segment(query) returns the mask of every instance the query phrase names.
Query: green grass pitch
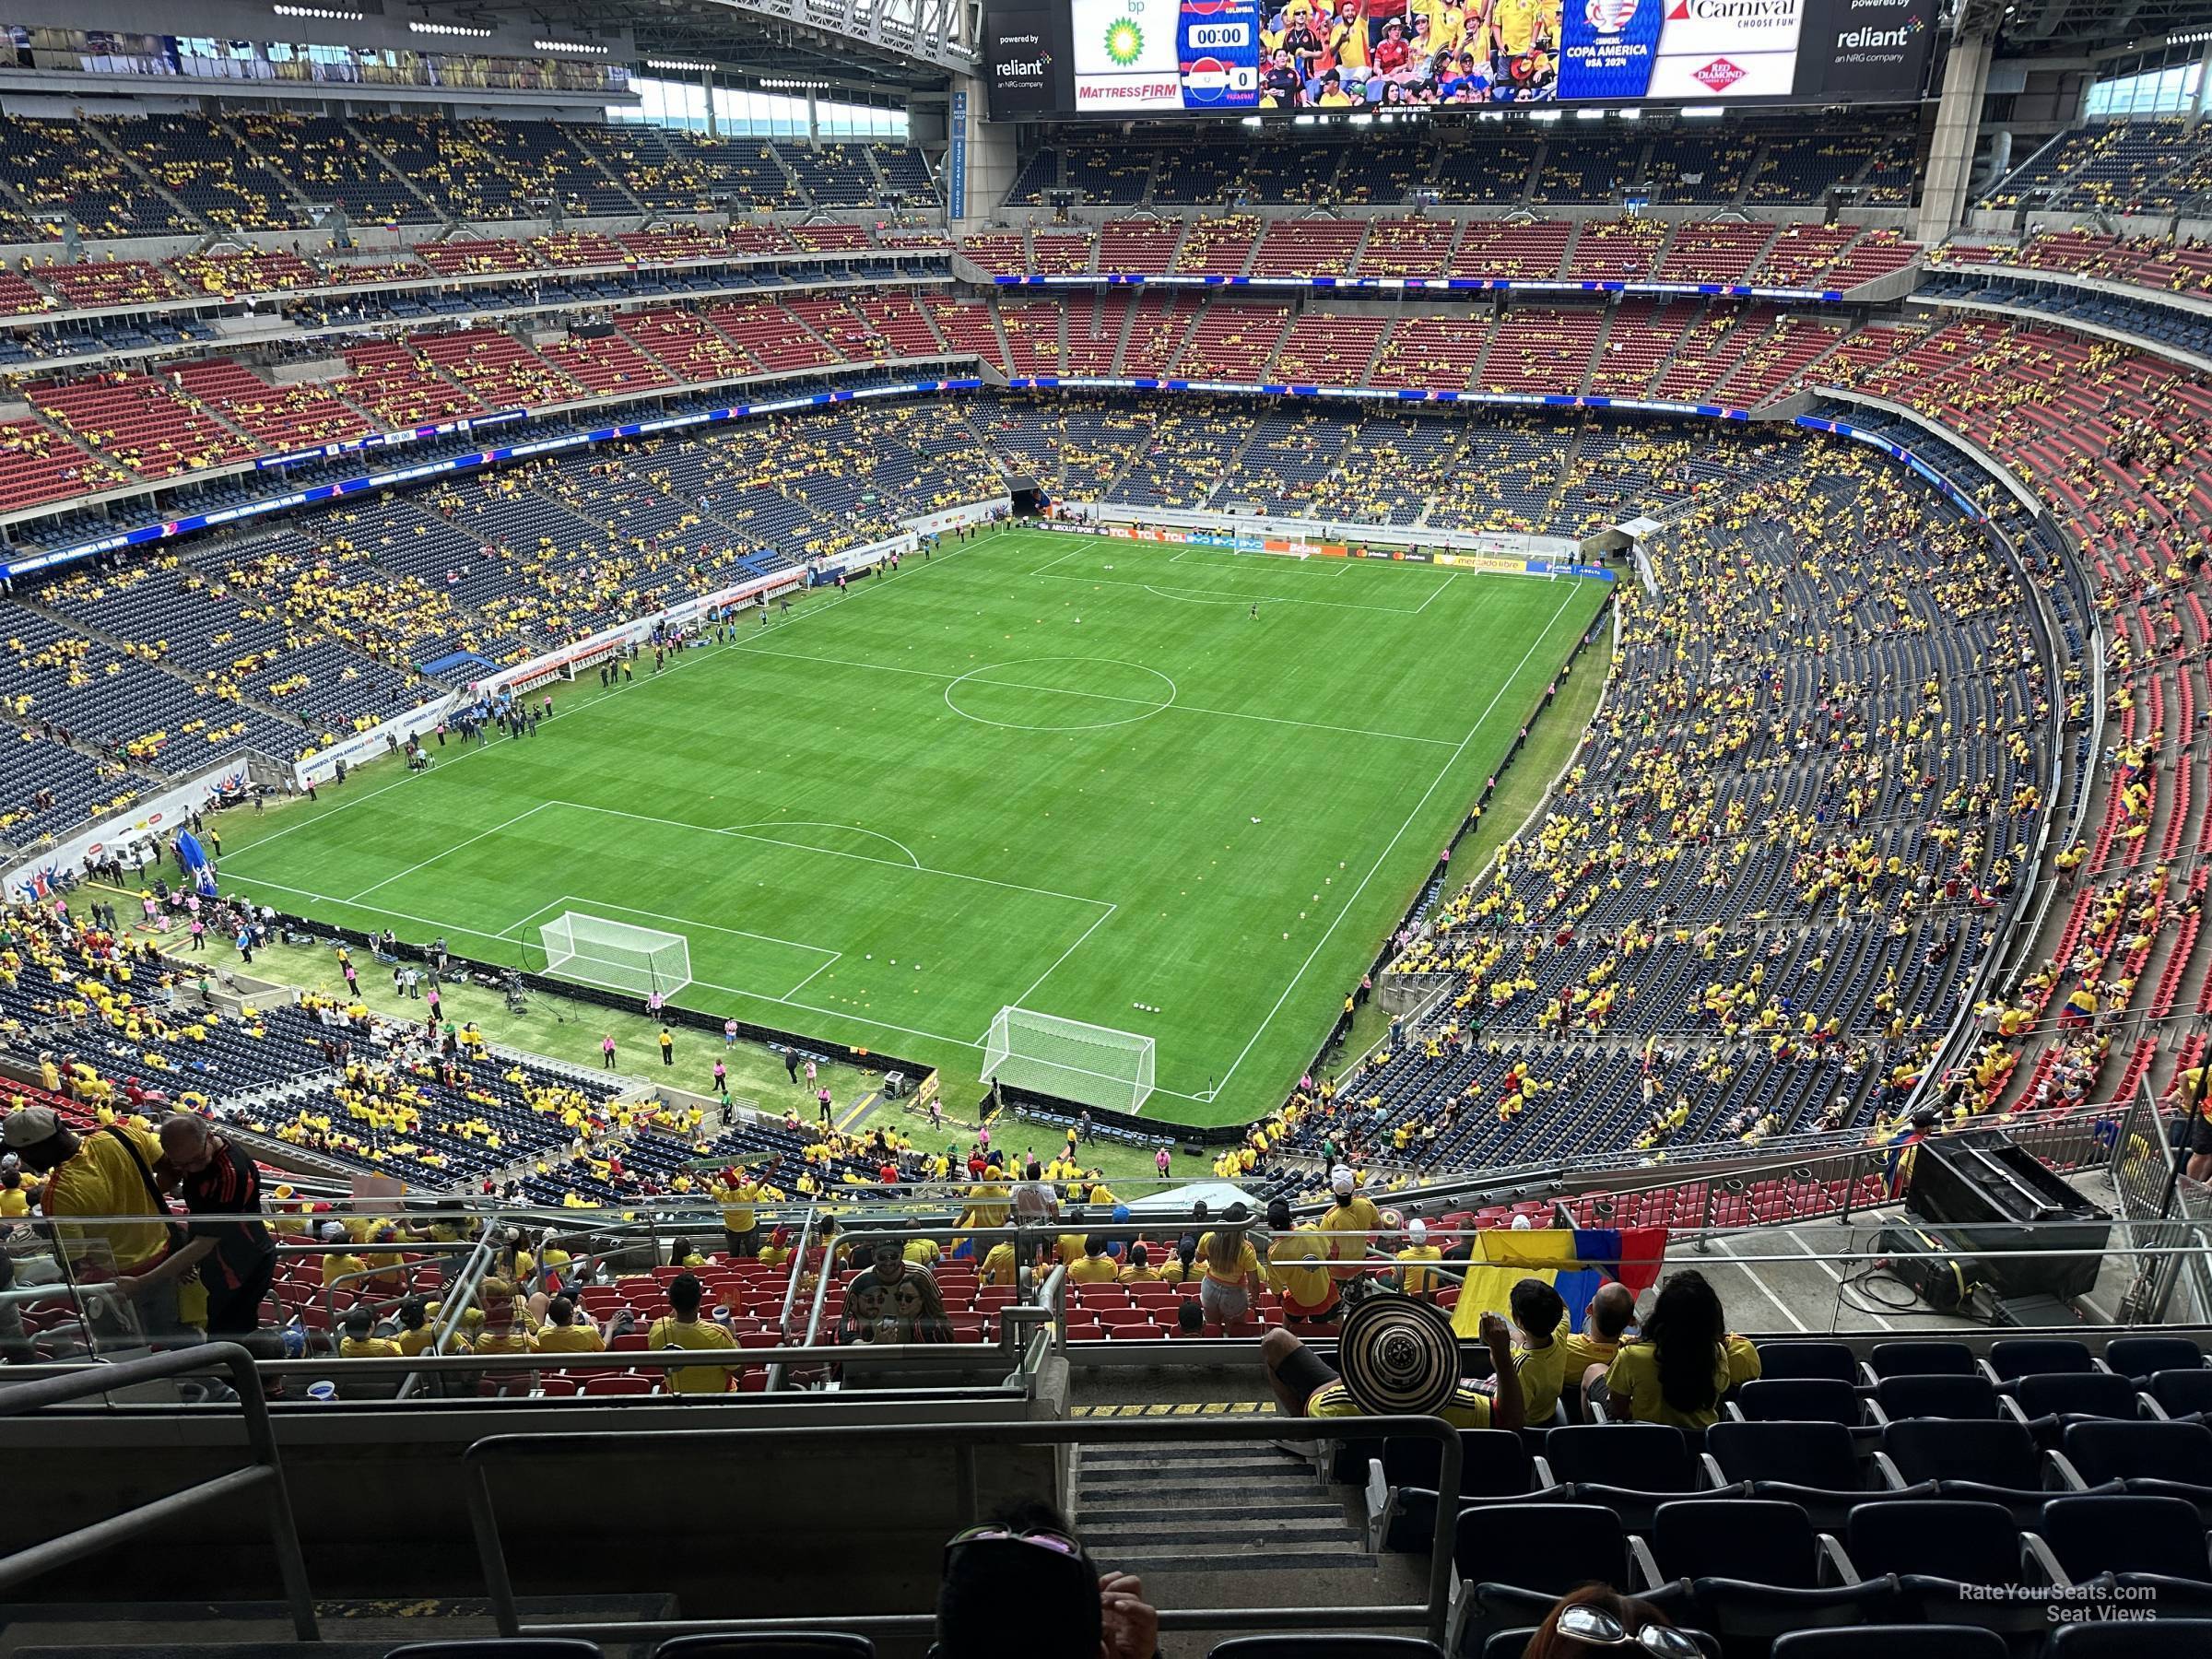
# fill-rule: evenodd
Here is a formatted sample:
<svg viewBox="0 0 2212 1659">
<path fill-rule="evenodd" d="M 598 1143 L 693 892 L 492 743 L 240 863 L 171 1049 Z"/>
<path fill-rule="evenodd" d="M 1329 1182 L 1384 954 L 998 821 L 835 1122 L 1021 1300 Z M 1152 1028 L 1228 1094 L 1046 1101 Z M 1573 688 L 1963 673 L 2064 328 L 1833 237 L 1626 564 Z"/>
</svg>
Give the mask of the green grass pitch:
<svg viewBox="0 0 2212 1659">
<path fill-rule="evenodd" d="M 1008 1003 L 1154 1038 L 1157 1084 L 1147 1115 L 1188 1123 L 1241 1122 L 1277 1104 L 1604 596 L 1604 585 L 1373 561 L 1285 559 L 1006 528 L 833 597 L 818 592 L 765 629 L 748 615 L 734 642 L 693 652 L 604 695 L 594 680 L 553 688 L 558 716 L 535 736 L 465 751 L 450 740 L 426 774 L 382 761 L 312 803 L 229 822 L 223 887 L 329 922 L 447 939 L 477 958 L 541 966 L 538 925 L 570 909 L 685 935 L 694 980 L 680 1003 L 972 1072 L 994 1014 Z"/>
</svg>

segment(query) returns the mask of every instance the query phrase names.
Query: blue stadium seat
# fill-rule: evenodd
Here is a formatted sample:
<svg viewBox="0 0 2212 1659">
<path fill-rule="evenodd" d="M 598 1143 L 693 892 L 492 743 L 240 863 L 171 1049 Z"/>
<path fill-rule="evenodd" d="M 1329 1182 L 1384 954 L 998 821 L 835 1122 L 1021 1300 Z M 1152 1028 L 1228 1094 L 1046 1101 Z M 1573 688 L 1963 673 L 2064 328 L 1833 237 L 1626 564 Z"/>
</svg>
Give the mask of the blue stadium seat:
<svg viewBox="0 0 2212 1659">
<path fill-rule="evenodd" d="M 2163 1618 L 2151 1621 L 2064 1624 L 2053 1632 L 2046 1652 L 2049 1659 L 2199 1659 L 2212 1649 L 2212 1618 Z"/>
<path fill-rule="evenodd" d="M 1755 1422 L 1780 1421 L 1817 1421 L 1855 1427 L 1865 1419 L 1861 1398 L 1850 1380 L 1804 1378 L 1776 1379 L 1764 1377 L 1742 1384 L 1735 1392 L 1733 1404 L 1744 1419 Z"/>
<path fill-rule="evenodd" d="M 2203 1351 L 2194 1340 L 2183 1336 L 2138 1335 L 2115 1337 L 2108 1342 L 2101 1358 L 2107 1368 L 2121 1375 L 2143 1381 L 2160 1371 L 2184 1371 L 2206 1369 Z"/>
<path fill-rule="evenodd" d="M 2174 1497 L 2195 1506 L 2207 1525 L 2212 1525 L 2212 1430 L 2196 1423 L 2093 1420 L 2071 1423 L 2065 1430 L 2056 1463 L 2062 1477 L 2075 1489 L 2087 1489 L 2119 1481 L 2128 1494 Z"/>
<path fill-rule="evenodd" d="M 1646 1526 L 1660 1505 L 1699 1490 L 1702 1483 L 1700 1464 L 1683 1430 L 1670 1426 L 1652 1424 L 1576 1425 L 1551 1430 L 1545 1441 L 1544 1462 L 1555 1478 L 1568 1486 L 1573 1502 L 1602 1504 L 1618 1513 L 1626 1528 L 1638 1531 Z"/>
<path fill-rule="evenodd" d="M 1373 1633 L 1313 1633 L 1240 1637 L 1218 1644 L 1209 1651 L 1206 1659 L 1444 1659 L 1439 1647 L 1424 1638 Z"/>
<path fill-rule="evenodd" d="M 874 1642 L 863 1636 L 847 1632 L 760 1633 L 702 1633 L 675 1637 L 664 1641 L 654 1651 L 653 1659 L 874 1659 Z"/>
<path fill-rule="evenodd" d="M 578 1638 L 480 1638 L 407 1644 L 389 1650 L 384 1659 L 603 1659 L 600 1644 Z"/>
<path fill-rule="evenodd" d="M 1691 1581 L 1700 1625 L 1714 1631 L 1730 1650 L 1760 1648 L 1785 1631 L 1814 1627 L 1871 1623 L 1892 1615 L 1899 1598 L 1894 1579 L 1863 1582 L 1836 1539 L 1816 1532 L 1803 1511 L 1793 1503 L 1758 1499 L 1730 1500 L 1689 1500 L 1665 1504 L 1657 1512 L 1648 1544 L 1635 1540 L 1640 1568 L 1653 1588 L 1684 1578 Z"/>
<path fill-rule="evenodd" d="M 1439 1497 L 1437 1487 L 1441 1449 L 1436 1441 L 1399 1435 L 1381 1442 L 1381 1457 L 1368 1463 L 1367 1491 L 1371 1540 L 1396 1552 L 1426 1550 L 1433 1539 Z M 1549 1487 L 1541 1492 L 1532 1491 L 1534 1462 L 1522 1437 L 1508 1430 L 1462 1430 L 1461 1500 L 1463 1504 L 1489 1500 L 1565 1495 L 1562 1488 Z"/>
<path fill-rule="evenodd" d="M 1626 1532 L 1614 1511 L 1591 1503 L 1483 1504 L 1462 1511 L 1454 1533 L 1454 1561 L 1462 1582 L 1474 1587 L 1462 1603 L 1454 1651 L 1463 1655 L 1479 1652 L 1483 1641 L 1495 1630 L 1541 1622 L 1558 1597 L 1585 1583 L 1602 1583 L 1625 1591 L 1630 1586 Z M 1670 1607 L 1683 1599 L 1677 1591 L 1652 1598 Z"/>
<path fill-rule="evenodd" d="M 2149 1591 L 2160 1613 L 2191 1618 L 2212 1616 L 2212 1566 L 2202 1520 L 2193 1506 L 2176 1498 L 2100 1494 L 2055 1498 L 2047 1503 L 2028 1545 L 2053 1583 L 2082 1584 L 2107 1573 L 2120 1585 Z"/>
<path fill-rule="evenodd" d="M 2008 1650 L 2003 1638 L 1992 1630 L 1962 1625 L 1871 1625 L 1859 1627 L 1787 1631 L 1775 1640 L 1771 1652 L 1771 1659 L 2006 1659 Z"/>
<path fill-rule="evenodd" d="M 2149 1396 L 2159 1409 L 2171 1418 L 2201 1417 L 2212 1412 L 2212 1368 L 2198 1367 L 2194 1369 L 2156 1371 L 2147 1379 Z"/>
<path fill-rule="evenodd" d="M 1971 1349 L 1962 1343 L 1936 1340 L 1920 1341 L 1892 1341 L 1875 1344 L 1866 1361 L 1871 1375 L 1877 1381 L 1893 1376 L 1916 1375 L 1982 1375 Z"/>
<path fill-rule="evenodd" d="M 1993 1343 L 1988 1357 L 1989 1371 L 2001 1382 L 2011 1382 L 2029 1376 L 2088 1373 L 2097 1370 L 2096 1362 L 2086 1345 L 2072 1338 L 2004 1338 Z"/>
<path fill-rule="evenodd" d="M 1837 1342 L 1805 1340 L 1762 1342 L 1758 1347 L 1763 1380 L 1821 1379 L 1855 1382 L 1858 1376 L 1858 1365 L 1848 1345 Z"/>
<path fill-rule="evenodd" d="M 1874 1403 L 1883 1418 L 1891 1420 L 1917 1418 L 1994 1419 L 2000 1411 L 1995 1386 L 1985 1377 L 1971 1374 L 1954 1375 L 1902 1375 L 1884 1377 L 1875 1387 Z"/>
<path fill-rule="evenodd" d="M 1707 1455 L 1714 1466 L 1714 1484 L 1748 1482 L 1757 1498 L 1780 1500 L 1798 1505 L 1821 1530 L 1840 1530 L 1853 1509 L 1879 1499 L 1936 1497 L 1936 1485 L 1932 1479 L 1904 1489 L 1891 1487 L 1883 1465 L 1860 1463 L 1851 1430 L 1841 1424 L 1820 1421 L 1719 1422 L 1706 1432 Z"/>
<path fill-rule="evenodd" d="M 1938 1500 L 1893 1501 L 1862 1505 L 1849 1515 L 1843 1535 L 1847 1554 L 1862 1573 L 1896 1575 L 1901 1599 L 1917 1621 L 1934 1624 L 1971 1622 L 2011 1635 L 2036 1635 L 2048 1630 L 2047 1606 L 2039 1600 L 2008 1601 L 1973 1594 L 1963 1586 L 2012 1585 L 2031 1583 L 2024 1570 L 2022 1530 L 2004 1506 L 1993 1503 Z"/>
<path fill-rule="evenodd" d="M 1888 1459 L 1900 1484 L 1912 1485 L 1934 1479 L 1940 1498 L 1994 1502 L 2006 1507 L 2021 1524 L 2033 1525 L 2048 1498 L 2044 1458 L 2026 1426 L 2017 1421 L 1917 1418 L 1890 1423 L 1883 1431 L 1880 1457 Z"/>
</svg>

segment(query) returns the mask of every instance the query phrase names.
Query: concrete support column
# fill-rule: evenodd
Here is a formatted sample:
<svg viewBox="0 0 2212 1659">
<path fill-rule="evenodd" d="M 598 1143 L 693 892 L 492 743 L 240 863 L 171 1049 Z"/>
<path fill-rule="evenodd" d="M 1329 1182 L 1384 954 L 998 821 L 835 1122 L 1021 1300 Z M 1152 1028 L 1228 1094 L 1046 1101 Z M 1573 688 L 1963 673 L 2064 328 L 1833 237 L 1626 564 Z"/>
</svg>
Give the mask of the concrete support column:
<svg viewBox="0 0 2212 1659">
<path fill-rule="evenodd" d="M 1927 164 L 1923 200 L 1914 233 L 1924 244 L 1939 242 L 1959 225 L 1966 207 L 1975 145 L 1993 54 L 1994 34 L 1983 33 L 1957 37 L 1946 60 L 1943 87 Z"/>
<path fill-rule="evenodd" d="M 2192 129 L 2204 120 L 2207 107 L 2207 93 L 2212 91 L 2212 41 L 2207 41 L 2198 65 L 2198 79 L 2187 124 Z"/>
<path fill-rule="evenodd" d="M 807 142 L 810 147 L 818 148 L 820 144 L 818 96 L 814 89 L 810 88 L 806 91 L 806 130 Z"/>
<path fill-rule="evenodd" d="M 718 119 L 716 110 L 716 87 L 713 71 L 710 68 L 701 72 L 701 86 L 705 102 L 705 132 L 710 138 L 719 137 Z"/>
<path fill-rule="evenodd" d="M 955 234 L 978 229 L 1005 198 L 1018 170 L 1017 130 L 1013 124 L 988 123 L 986 84 L 979 77 L 957 75 L 951 78 L 945 182 L 949 218 Z"/>
</svg>

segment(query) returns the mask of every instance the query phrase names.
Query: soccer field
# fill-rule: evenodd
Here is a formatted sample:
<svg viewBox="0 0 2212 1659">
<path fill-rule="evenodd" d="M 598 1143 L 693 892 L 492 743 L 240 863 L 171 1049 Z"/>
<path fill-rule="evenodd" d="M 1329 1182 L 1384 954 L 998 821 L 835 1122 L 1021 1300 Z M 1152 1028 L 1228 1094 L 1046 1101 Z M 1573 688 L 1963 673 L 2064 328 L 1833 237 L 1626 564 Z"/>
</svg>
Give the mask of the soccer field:
<svg viewBox="0 0 2212 1659">
<path fill-rule="evenodd" d="M 693 979 L 682 1005 L 972 1071 L 994 1014 L 1007 1004 L 1153 1038 L 1157 1084 L 1145 1115 L 1186 1123 L 1241 1122 L 1277 1105 L 1604 597 L 1605 585 L 1344 559 L 1300 560 L 1011 529 L 951 547 L 836 598 L 818 592 L 766 629 L 747 616 L 735 642 L 688 653 L 615 690 L 556 685 L 556 718 L 535 736 L 465 751 L 451 740 L 423 774 L 382 761 L 312 803 L 227 822 L 222 886 L 315 919 L 448 942 L 480 959 L 543 966 L 538 927 L 571 910 L 685 935 Z"/>
</svg>

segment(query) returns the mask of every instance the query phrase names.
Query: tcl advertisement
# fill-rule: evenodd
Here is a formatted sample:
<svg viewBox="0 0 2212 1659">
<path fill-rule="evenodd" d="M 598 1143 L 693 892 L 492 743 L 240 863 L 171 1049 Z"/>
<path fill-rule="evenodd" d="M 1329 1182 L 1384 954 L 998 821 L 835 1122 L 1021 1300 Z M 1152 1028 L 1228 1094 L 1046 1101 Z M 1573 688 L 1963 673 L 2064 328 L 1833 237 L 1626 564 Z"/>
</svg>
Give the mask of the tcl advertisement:
<svg viewBox="0 0 2212 1659">
<path fill-rule="evenodd" d="M 1314 109 L 1346 110 L 1555 103 L 1888 101 L 1918 100 L 1926 83 L 1936 0 L 1031 0 L 1028 9 L 990 14 L 993 114 L 1055 113 L 1114 117 Z"/>
</svg>

